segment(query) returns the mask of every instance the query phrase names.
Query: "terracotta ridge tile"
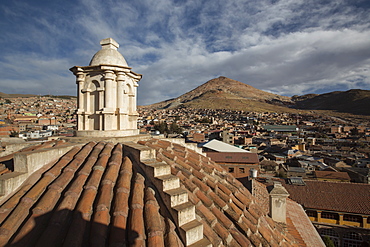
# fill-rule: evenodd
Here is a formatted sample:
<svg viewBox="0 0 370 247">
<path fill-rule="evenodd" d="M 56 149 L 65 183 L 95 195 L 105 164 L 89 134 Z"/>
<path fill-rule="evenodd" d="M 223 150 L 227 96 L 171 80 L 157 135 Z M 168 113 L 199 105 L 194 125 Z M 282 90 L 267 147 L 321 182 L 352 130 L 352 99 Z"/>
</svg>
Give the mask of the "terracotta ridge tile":
<svg viewBox="0 0 370 247">
<path fill-rule="evenodd" d="M 251 246 L 251 242 L 245 237 L 246 236 L 242 234 L 234 228 L 231 228 L 230 231 L 231 234 L 236 241 L 242 246 Z"/>
<path fill-rule="evenodd" d="M 251 205 L 252 200 L 245 195 L 243 194 L 239 191 L 237 191 L 237 192 L 233 194 L 244 206 L 245 204 L 245 207 L 249 208 L 250 203 Z"/>
<path fill-rule="evenodd" d="M 227 228 L 230 228 L 233 224 L 231 220 L 219 209 L 217 207 L 213 207 L 212 209 L 211 207 L 211 210 L 214 214 L 220 223 Z"/>
<path fill-rule="evenodd" d="M 231 201 L 237 206 L 238 206 L 238 207 L 243 213 L 244 209 L 246 209 L 247 205 L 246 205 L 240 201 L 232 194 L 230 197 Z"/>
<path fill-rule="evenodd" d="M 211 198 L 218 207 L 224 210 L 226 210 L 228 207 L 226 202 L 220 198 L 217 194 L 212 191 L 210 191 L 210 192 L 206 194 L 211 197 Z"/>
<path fill-rule="evenodd" d="M 256 218 L 246 209 L 242 212 L 244 212 L 244 217 L 246 217 L 252 224 L 257 226 L 258 224 L 258 218 Z"/>
<path fill-rule="evenodd" d="M 187 162 L 186 163 L 192 167 L 194 169 L 200 171 L 201 169 L 200 165 L 200 161 L 198 160 L 196 160 L 192 158 L 187 158 Z"/>
<path fill-rule="evenodd" d="M 217 195 L 224 201 L 227 203 L 231 202 L 231 199 L 229 195 L 227 195 L 221 190 L 217 188 L 213 191 L 217 194 L 215 195 Z"/>
<path fill-rule="evenodd" d="M 130 233 L 128 237 L 129 244 L 134 245 L 143 245 L 146 238 L 145 233 L 145 225 L 143 216 L 144 196 L 144 182 L 145 178 L 138 172 L 135 177 L 135 181 L 133 185 L 132 197 L 130 207 L 129 225 L 128 229 L 133 232 L 137 233 L 138 235 L 137 237 Z"/>
<path fill-rule="evenodd" d="M 232 220 L 235 224 L 238 223 L 242 216 L 235 211 L 233 209 L 230 205 L 226 210 L 223 211 L 227 214 L 228 218 Z M 231 205 L 233 204 L 228 204 Z"/>
<path fill-rule="evenodd" d="M 197 214 L 199 214 L 203 216 L 204 217 L 200 217 L 204 219 L 208 222 L 208 223 L 212 225 L 213 224 L 217 221 L 217 219 L 211 210 L 209 208 L 211 207 L 207 207 L 201 203 L 200 203 L 196 205 Z"/>
<path fill-rule="evenodd" d="M 177 247 L 181 247 L 185 246 L 183 244 L 179 238 L 176 232 L 175 233 L 176 228 L 174 224 L 169 218 L 165 218 L 165 224 L 166 228 L 165 233 L 165 246 Z"/>
<path fill-rule="evenodd" d="M 200 172 L 203 170 L 197 171 L 199 170 L 193 170 L 193 175 L 198 178 L 198 179 L 202 181 L 203 180 L 204 182 L 206 177 L 203 172 Z"/>
<path fill-rule="evenodd" d="M 200 190 L 198 190 L 195 192 L 194 193 L 202 202 L 205 206 L 210 207 L 213 203 L 213 201 L 208 197 Z"/>
<path fill-rule="evenodd" d="M 112 203 L 112 211 L 113 213 L 111 221 L 111 230 L 109 238 L 109 243 L 112 245 L 126 245 L 126 236 L 122 237 L 122 234 L 127 234 L 127 220 L 129 209 L 129 198 L 131 190 L 132 167 L 132 163 L 130 159 L 126 156 L 125 156 L 121 165 L 115 188 L 115 195 L 114 199 Z"/>
<path fill-rule="evenodd" d="M 201 219 L 200 221 L 203 225 L 203 233 L 206 238 L 211 242 L 212 246 L 217 246 L 219 247 L 224 246 L 222 240 L 216 232 L 213 227 L 214 226 L 210 226 L 204 219 Z"/>
<path fill-rule="evenodd" d="M 191 166 L 186 163 L 186 159 L 181 158 L 183 157 L 179 157 L 176 159 L 176 163 L 182 167 L 190 172 L 194 171 L 193 170 L 193 168 Z"/>
<path fill-rule="evenodd" d="M 242 229 L 243 229 L 245 233 L 249 236 L 250 234 L 254 234 L 257 233 L 257 229 L 258 229 L 256 224 L 254 224 L 250 221 L 243 215 L 237 225 Z"/>
<path fill-rule="evenodd" d="M 155 198 L 155 194 L 154 190 L 150 188 L 146 188 L 145 191 L 145 209 L 144 207 L 145 226 L 147 234 L 147 242 L 148 246 L 154 246 L 152 247 L 160 246 L 164 246 L 164 227 L 162 226 L 162 222 L 161 217 L 159 213 L 159 206 L 156 199 Z"/>
<path fill-rule="evenodd" d="M 227 180 L 222 180 L 218 181 L 220 182 L 219 184 L 223 185 L 229 190 L 233 193 L 235 193 L 240 190 L 238 189 L 243 187 L 243 186 L 239 181 L 234 178 L 232 178 L 233 182 L 232 180 L 231 182 L 226 179 Z M 227 178 L 231 176 L 233 175 L 227 174 Z M 238 187 L 236 186 L 234 185 L 238 185 Z M 227 181 L 229 182 L 226 182 Z"/>
<path fill-rule="evenodd" d="M 227 245 L 225 246 L 230 246 L 227 244 L 229 244 L 232 237 L 228 230 L 224 226 L 219 223 L 216 223 L 213 227 L 214 230 L 218 235 L 224 242 Z"/>
<path fill-rule="evenodd" d="M 216 186 L 216 183 L 211 180 L 207 177 L 206 176 L 205 181 L 207 186 L 208 186 L 213 190 L 215 190 Z"/>
<path fill-rule="evenodd" d="M 260 210 L 260 209 L 256 203 L 252 203 L 248 209 L 248 211 L 254 218 L 259 219 L 263 214 L 262 210 Z"/>
<path fill-rule="evenodd" d="M 192 177 L 191 180 L 200 190 L 208 194 L 208 192 L 212 191 L 210 187 L 206 185 L 203 181 L 200 180 L 196 177 Z"/>
</svg>

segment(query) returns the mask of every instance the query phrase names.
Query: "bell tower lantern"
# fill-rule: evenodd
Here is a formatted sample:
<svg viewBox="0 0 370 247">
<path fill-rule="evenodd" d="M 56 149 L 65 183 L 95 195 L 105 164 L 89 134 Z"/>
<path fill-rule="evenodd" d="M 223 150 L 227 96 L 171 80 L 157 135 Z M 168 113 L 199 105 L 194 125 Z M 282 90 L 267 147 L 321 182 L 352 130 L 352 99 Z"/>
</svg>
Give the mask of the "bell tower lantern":
<svg viewBox="0 0 370 247">
<path fill-rule="evenodd" d="M 138 114 L 136 108 L 136 102 L 138 82 L 143 76 L 133 72 L 122 55 L 118 50 L 119 45 L 113 38 L 108 38 L 100 41 L 101 49 L 93 57 L 90 62 L 89 66 L 76 66 L 70 69 L 76 77 L 78 104 L 77 116 L 78 115 L 76 136 L 95 137 L 109 137 L 136 135 L 140 132 L 137 128 L 137 122 Z"/>
</svg>

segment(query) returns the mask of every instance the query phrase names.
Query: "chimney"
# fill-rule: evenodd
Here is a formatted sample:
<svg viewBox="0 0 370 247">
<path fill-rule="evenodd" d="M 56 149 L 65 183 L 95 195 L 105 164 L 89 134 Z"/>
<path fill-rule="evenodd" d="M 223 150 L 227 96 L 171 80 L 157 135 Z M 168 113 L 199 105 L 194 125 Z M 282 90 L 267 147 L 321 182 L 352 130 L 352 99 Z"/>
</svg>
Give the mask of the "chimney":
<svg viewBox="0 0 370 247">
<path fill-rule="evenodd" d="M 289 194 L 285 188 L 284 188 L 280 182 L 274 182 L 274 186 L 272 190 L 270 191 L 269 196 L 270 215 L 271 217 L 274 221 L 286 224 L 286 204 L 287 204 L 286 200 L 289 195 Z"/>
<path fill-rule="evenodd" d="M 249 180 L 254 179 L 258 178 L 257 177 L 257 173 L 258 171 L 256 169 L 252 168 L 249 170 Z"/>
</svg>

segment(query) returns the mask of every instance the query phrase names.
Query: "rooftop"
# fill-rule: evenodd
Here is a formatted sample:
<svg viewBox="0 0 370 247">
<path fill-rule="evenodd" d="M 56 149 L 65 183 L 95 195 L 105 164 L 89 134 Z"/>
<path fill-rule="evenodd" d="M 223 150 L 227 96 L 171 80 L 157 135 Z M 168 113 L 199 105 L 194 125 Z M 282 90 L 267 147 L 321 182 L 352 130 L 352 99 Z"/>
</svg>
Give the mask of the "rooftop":
<svg viewBox="0 0 370 247">
<path fill-rule="evenodd" d="M 75 146 L 62 156 L 34 173 L 8 198 L 0 204 L 0 245 L 10 244 L 31 245 L 50 243 L 57 245 L 79 246 L 86 244 L 101 246 L 108 245 L 123 245 L 174 246 L 210 244 L 214 246 L 301 246 L 302 237 L 296 237 L 296 228 L 290 220 L 286 229 L 270 218 L 254 196 L 237 180 L 218 165 L 192 148 L 187 148 L 182 145 L 158 139 L 150 139 L 137 142 L 116 143 L 99 141 Z"/>
</svg>

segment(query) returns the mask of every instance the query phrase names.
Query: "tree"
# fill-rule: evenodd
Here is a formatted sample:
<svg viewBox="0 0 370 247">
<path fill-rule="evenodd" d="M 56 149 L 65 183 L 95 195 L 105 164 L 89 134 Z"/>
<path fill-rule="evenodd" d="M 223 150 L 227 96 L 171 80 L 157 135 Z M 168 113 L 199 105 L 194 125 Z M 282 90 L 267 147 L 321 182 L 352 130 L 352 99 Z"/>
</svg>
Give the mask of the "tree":
<svg viewBox="0 0 370 247">
<path fill-rule="evenodd" d="M 335 247 L 335 246 L 333 242 L 329 236 L 323 236 L 323 241 L 326 246 L 327 247 Z"/>
<path fill-rule="evenodd" d="M 174 133 L 181 134 L 183 131 L 181 127 L 179 126 L 174 122 L 170 125 L 170 133 Z"/>
<path fill-rule="evenodd" d="M 164 133 L 168 133 L 168 127 L 166 122 L 161 122 L 159 123 L 154 125 L 154 129 L 159 131 L 162 135 Z"/>
</svg>

